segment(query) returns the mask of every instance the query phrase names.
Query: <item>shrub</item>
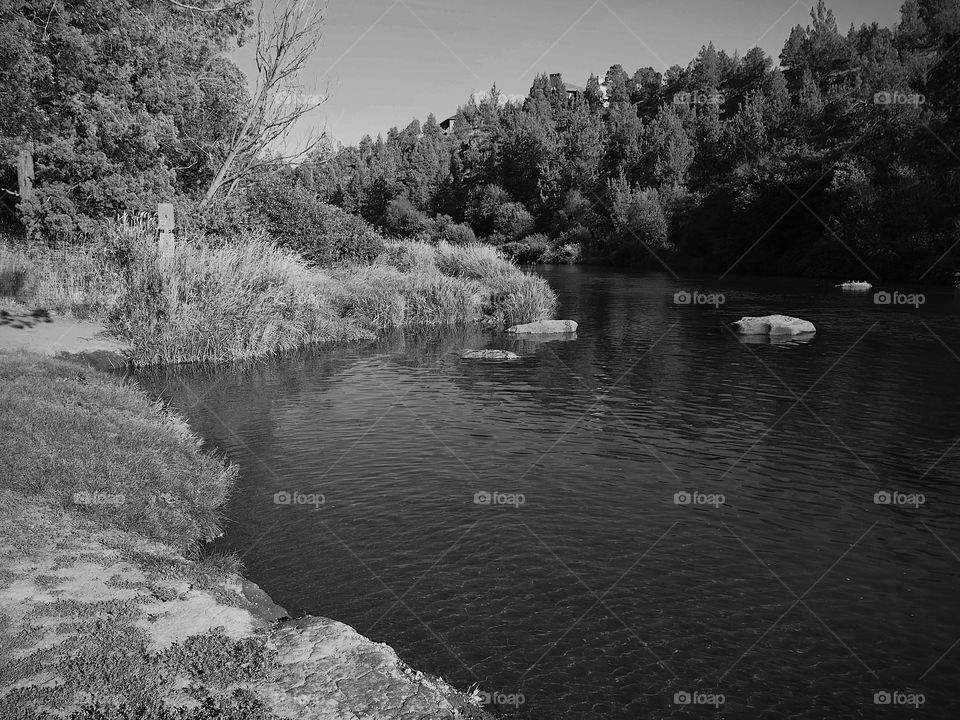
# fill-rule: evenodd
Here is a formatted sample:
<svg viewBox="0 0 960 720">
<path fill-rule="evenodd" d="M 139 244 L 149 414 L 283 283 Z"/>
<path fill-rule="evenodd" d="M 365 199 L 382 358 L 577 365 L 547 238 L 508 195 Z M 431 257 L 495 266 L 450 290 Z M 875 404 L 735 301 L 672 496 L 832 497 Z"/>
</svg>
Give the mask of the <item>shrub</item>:
<svg viewBox="0 0 960 720">
<path fill-rule="evenodd" d="M 175 218 L 177 234 L 195 234 L 218 240 L 229 240 L 260 230 L 266 230 L 265 223 L 254 215 L 248 198 L 245 193 L 236 193 L 201 209 L 199 201 L 187 198 L 178 198 L 175 204 Z"/>
<path fill-rule="evenodd" d="M 517 263 L 534 263 L 547 262 L 547 258 L 552 250 L 549 239 L 545 235 L 538 234 L 527 237 L 521 241 L 510 242 L 502 246 L 503 252 Z"/>
<path fill-rule="evenodd" d="M 322 202 L 305 188 L 286 182 L 271 183 L 265 183 L 251 189 L 249 197 L 252 211 L 262 217 L 272 239 L 280 245 L 295 250 L 311 262 L 324 265 L 339 261 L 369 262 L 383 249 L 383 239 L 362 219 L 334 206 Z"/>
<path fill-rule="evenodd" d="M 580 244 L 576 243 L 564 243 L 552 248 L 549 253 L 545 256 L 544 262 L 559 264 L 574 264 L 580 262 L 582 255 L 582 248 Z"/>
<path fill-rule="evenodd" d="M 622 178 L 610 184 L 612 199 L 611 217 L 614 227 L 614 233 L 611 237 L 613 253 L 626 259 L 638 259 L 651 250 L 671 249 L 668 239 L 668 221 L 657 190 L 650 188 L 643 189 L 632 187 Z"/>
<path fill-rule="evenodd" d="M 557 241 L 561 244 L 567 244 L 585 246 L 589 246 L 593 241 L 593 236 L 589 229 L 582 225 L 577 225 L 561 235 Z"/>
<path fill-rule="evenodd" d="M 534 223 L 533 217 L 522 203 L 516 202 L 509 202 L 499 207 L 494 217 L 494 231 L 505 236 L 509 241 L 524 237 L 533 229 Z"/>
<path fill-rule="evenodd" d="M 471 193 L 469 205 L 466 212 L 467 219 L 476 233 L 481 236 L 487 236 L 495 232 L 495 222 L 501 207 L 511 201 L 510 197 L 499 185 L 490 184 L 476 189 Z"/>
<path fill-rule="evenodd" d="M 435 229 L 435 223 L 424 213 L 418 209 L 406 197 L 402 196 L 391 201 L 387 206 L 385 220 L 385 226 L 390 232 L 400 237 L 409 238 L 422 233 L 429 233 Z"/>
<path fill-rule="evenodd" d="M 464 246 L 478 242 L 477 238 L 473 230 L 469 225 L 456 223 L 449 215 L 438 215 L 436 219 L 436 229 L 435 234 L 438 240 L 442 240 L 454 245 Z"/>
</svg>

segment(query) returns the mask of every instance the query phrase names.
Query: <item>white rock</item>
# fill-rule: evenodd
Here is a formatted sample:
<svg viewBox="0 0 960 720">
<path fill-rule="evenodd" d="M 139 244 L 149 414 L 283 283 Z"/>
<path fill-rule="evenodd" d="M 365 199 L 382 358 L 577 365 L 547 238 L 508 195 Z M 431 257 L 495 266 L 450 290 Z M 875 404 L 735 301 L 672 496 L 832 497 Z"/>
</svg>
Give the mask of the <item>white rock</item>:
<svg viewBox="0 0 960 720">
<path fill-rule="evenodd" d="M 739 328 L 740 334 L 757 335 L 796 335 L 806 333 L 816 333 L 816 328 L 811 322 L 797 318 L 778 314 L 758 317 L 744 317 L 735 323 Z"/>
<path fill-rule="evenodd" d="M 578 325 L 577 321 L 567 320 L 546 320 L 531 323 L 516 325 L 508 328 L 507 332 L 521 334 L 571 333 L 577 331 Z"/>
<path fill-rule="evenodd" d="M 466 350 L 460 355 L 461 359 L 499 360 L 515 360 L 521 358 L 517 354 L 506 350 L 490 349 L 485 349 L 481 350 Z"/>
</svg>

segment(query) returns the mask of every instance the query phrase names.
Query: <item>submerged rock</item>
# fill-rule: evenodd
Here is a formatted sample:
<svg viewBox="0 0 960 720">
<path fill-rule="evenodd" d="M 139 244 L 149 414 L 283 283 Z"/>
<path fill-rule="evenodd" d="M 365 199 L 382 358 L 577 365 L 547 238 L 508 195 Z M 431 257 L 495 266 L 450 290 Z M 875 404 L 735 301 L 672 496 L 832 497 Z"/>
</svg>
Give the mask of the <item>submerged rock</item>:
<svg viewBox="0 0 960 720">
<path fill-rule="evenodd" d="M 519 334 L 544 334 L 567 333 L 577 332 L 578 326 L 578 322 L 570 320 L 545 320 L 524 324 L 515 325 L 507 329 L 507 332 Z"/>
<path fill-rule="evenodd" d="M 751 317 L 744 317 L 735 323 L 739 328 L 740 334 L 753 335 L 795 335 L 816 332 L 816 328 L 811 322 L 794 317 L 776 314 L 767 316 Z"/>
<path fill-rule="evenodd" d="M 466 350 L 461 353 L 461 359 L 486 360 L 513 360 L 520 359 L 520 356 L 510 351 L 494 349 L 485 349 L 481 350 Z"/>
</svg>

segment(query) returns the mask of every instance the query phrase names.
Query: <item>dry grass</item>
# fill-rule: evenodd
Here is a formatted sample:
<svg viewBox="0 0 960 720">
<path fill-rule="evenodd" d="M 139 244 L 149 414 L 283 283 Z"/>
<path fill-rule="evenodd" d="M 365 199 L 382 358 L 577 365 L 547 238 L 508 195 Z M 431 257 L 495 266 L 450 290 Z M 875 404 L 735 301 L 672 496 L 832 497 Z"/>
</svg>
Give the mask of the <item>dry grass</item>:
<svg viewBox="0 0 960 720">
<path fill-rule="evenodd" d="M 408 242 L 391 244 L 372 264 L 351 263 L 328 269 L 314 268 L 299 255 L 255 235 L 214 245 L 199 237 L 180 239 L 168 253 L 161 252 L 150 226 L 125 221 L 99 248 L 28 252 L 0 246 L 0 282 L 6 283 L 8 301 L 81 317 L 94 317 L 105 321 L 114 334 L 134 347 L 134 361 L 140 365 L 200 361 L 218 362 L 258 357 L 317 343 L 363 339 L 392 327 L 457 325 L 477 322 L 501 326 L 551 317 L 557 300 L 544 279 L 522 272 L 492 247 L 476 244 L 465 246 Z"/>
</svg>

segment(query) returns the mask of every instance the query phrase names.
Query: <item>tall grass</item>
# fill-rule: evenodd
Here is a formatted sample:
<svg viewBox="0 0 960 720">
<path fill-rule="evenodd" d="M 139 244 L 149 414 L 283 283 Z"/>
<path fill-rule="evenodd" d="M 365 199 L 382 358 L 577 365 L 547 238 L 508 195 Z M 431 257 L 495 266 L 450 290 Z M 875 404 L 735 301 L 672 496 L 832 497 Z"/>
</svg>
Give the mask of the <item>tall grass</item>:
<svg viewBox="0 0 960 720">
<path fill-rule="evenodd" d="M 293 251 L 281 248 L 254 233 L 234 241 L 212 244 L 197 236 L 179 239 L 172 247 L 161 250 L 151 226 L 126 220 L 98 251 L 75 249 L 54 268 L 48 258 L 13 254 L 0 267 L 14 267 L 20 260 L 30 265 L 18 297 L 63 312 L 91 314 L 104 320 L 115 335 L 132 343 L 136 364 L 239 360 L 285 351 L 309 344 L 367 338 L 392 327 L 457 325 L 478 322 L 499 326 L 548 318 L 553 314 L 557 300 L 544 279 L 520 271 L 494 248 L 480 245 L 456 246 L 443 242 L 436 246 L 414 241 L 389 244 L 372 263 L 346 263 L 331 268 L 317 269 Z"/>
<path fill-rule="evenodd" d="M 120 281 L 117 267 L 95 249 L 69 246 L 28 248 L 3 244 L 0 248 L 0 297 L 10 303 L 40 307 L 60 314 L 80 318 L 103 317 L 119 293 Z"/>
</svg>

